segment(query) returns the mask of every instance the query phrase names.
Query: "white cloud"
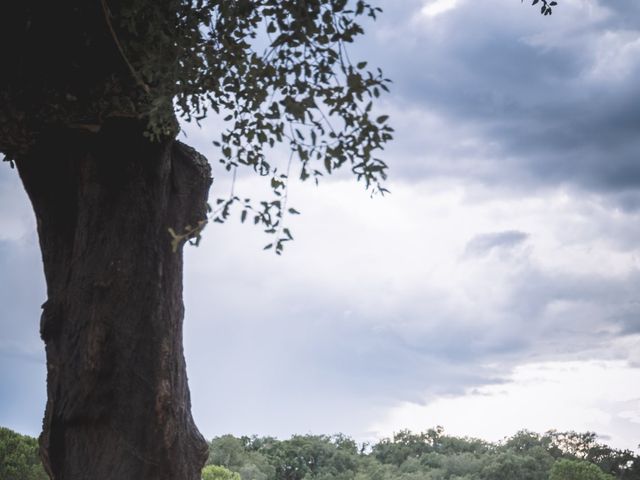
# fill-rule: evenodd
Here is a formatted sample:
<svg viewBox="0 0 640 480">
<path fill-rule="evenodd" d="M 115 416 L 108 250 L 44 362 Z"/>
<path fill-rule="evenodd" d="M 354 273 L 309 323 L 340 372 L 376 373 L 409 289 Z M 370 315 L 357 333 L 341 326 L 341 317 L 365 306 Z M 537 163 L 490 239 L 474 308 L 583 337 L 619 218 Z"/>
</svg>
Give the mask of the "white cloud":
<svg viewBox="0 0 640 480">
<path fill-rule="evenodd" d="M 231 225 L 207 230 L 201 248 L 189 250 L 186 265 L 187 321 L 185 335 L 196 410 L 206 435 L 222 433 L 215 417 L 207 413 L 213 404 L 220 404 L 218 411 L 237 412 L 225 418 L 226 425 L 247 423 L 248 413 L 234 400 L 227 408 L 217 389 L 222 383 L 240 395 L 273 396 L 259 411 L 286 411 L 301 424 L 288 430 L 324 432 L 333 428 L 352 434 L 365 431 L 373 416 L 366 414 L 338 418 L 326 405 L 345 412 L 364 401 L 375 410 L 391 401 L 419 397 L 426 383 L 435 392 L 455 392 L 470 385 L 481 386 L 514 365 L 528 361 L 604 358 L 613 361 L 633 361 L 634 346 L 613 338 L 619 329 L 615 320 L 635 293 L 627 277 L 636 273 L 638 249 L 616 241 L 622 237 L 636 238 L 636 216 L 618 211 L 614 216 L 597 197 L 587 199 L 562 189 L 542 190 L 515 198 L 451 180 L 440 180 L 392 184 L 390 197 L 370 199 L 361 186 L 348 181 L 329 181 L 318 187 L 293 185 L 288 200 L 304 214 L 291 219 L 295 240 L 280 259 L 260 249 L 269 240 L 250 226 Z M 526 241 L 470 258 L 464 254 L 470 240 L 488 232 L 527 232 Z M 575 414 L 595 416 L 604 427 L 620 406 L 594 408 L 590 403 Z M 235 187 L 238 195 L 253 195 L 260 188 L 255 178 L 242 178 Z M 529 425 L 514 410 L 504 435 Z M 302 388 L 305 397 L 322 398 L 326 407 L 299 400 Z M 255 433 L 269 432 L 266 419 L 257 422 Z M 543 395 L 543 388 L 533 386 L 525 392 Z M 582 392 L 587 399 L 594 393 L 587 389 Z M 478 363 L 495 362 L 490 369 Z"/>
<path fill-rule="evenodd" d="M 549 362 L 520 365 L 501 383 L 468 390 L 461 395 L 429 399 L 426 404 L 404 402 L 391 409 L 384 420 L 371 426 L 371 430 L 379 436 L 387 436 L 403 428 L 419 431 L 441 424 L 449 434 L 466 435 L 497 441 L 524 428 L 539 432 L 555 429 L 559 430 L 594 431 L 606 438 L 610 437 L 609 443 L 619 448 L 636 449 L 638 438 L 633 433 L 633 423 L 640 424 L 640 369 L 632 367 L 621 361 L 575 361 L 571 362 Z"/>
<path fill-rule="evenodd" d="M 428 18 L 432 18 L 447 12 L 454 9 L 459 5 L 460 1 L 458 0 L 428 0 L 426 4 L 421 8 L 420 14 Z"/>
<path fill-rule="evenodd" d="M 640 64 L 640 31 L 607 31 L 598 37 L 592 50 L 593 54 L 593 63 L 588 73 L 588 78 L 594 81 L 604 82 L 606 84 L 628 80 L 630 76 L 634 74 Z"/>
</svg>

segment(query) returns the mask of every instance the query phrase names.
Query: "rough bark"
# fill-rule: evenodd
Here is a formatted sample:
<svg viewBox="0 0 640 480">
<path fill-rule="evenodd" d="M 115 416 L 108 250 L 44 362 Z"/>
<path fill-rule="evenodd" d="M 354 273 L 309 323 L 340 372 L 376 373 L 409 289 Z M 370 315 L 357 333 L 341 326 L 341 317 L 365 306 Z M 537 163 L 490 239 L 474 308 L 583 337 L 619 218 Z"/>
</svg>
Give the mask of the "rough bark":
<svg viewBox="0 0 640 480">
<path fill-rule="evenodd" d="M 168 227 L 180 231 L 205 217 L 206 200 L 210 182 L 210 167 L 201 155 L 177 141 L 149 142 L 143 135 L 143 127 L 132 121 L 112 120 L 97 133 L 65 129 L 43 133 L 30 153 L 17 161 L 19 172 L 35 211 L 47 285 L 47 299 L 42 308 L 41 335 L 46 345 L 48 398 L 40 441 L 41 453 L 48 474 L 54 480 L 197 480 L 206 457 L 206 444 L 192 420 L 182 343 L 182 253 L 171 249 Z"/>
</svg>

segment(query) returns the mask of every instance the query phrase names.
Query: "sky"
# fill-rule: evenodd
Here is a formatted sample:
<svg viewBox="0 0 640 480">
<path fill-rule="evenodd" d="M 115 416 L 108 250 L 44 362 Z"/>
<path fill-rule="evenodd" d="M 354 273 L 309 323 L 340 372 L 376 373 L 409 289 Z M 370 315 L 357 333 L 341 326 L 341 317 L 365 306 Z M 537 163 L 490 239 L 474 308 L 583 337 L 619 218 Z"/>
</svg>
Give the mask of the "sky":
<svg viewBox="0 0 640 480">
<path fill-rule="evenodd" d="M 344 174 L 325 179 L 318 185 L 293 183 L 288 201 L 303 214 L 288 219 L 295 238 L 280 258 L 261 249 L 269 240 L 258 229 L 235 221 L 207 229 L 201 246 L 185 251 L 185 347 L 194 417 L 206 438 L 227 433 L 288 436 L 294 433 L 345 433 L 359 440 L 374 440 L 406 428 L 418 431 L 442 425 L 447 433 L 497 441 L 521 429 L 595 431 L 610 446 L 633 449 L 640 444 L 640 152 L 640 5 L 636 0 L 560 0 L 552 16 L 543 17 L 528 4 L 513 0 L 380 0 L 384 13 L 351 50 L 351 59 L 381 66 L 394 84 L 377 109 L 390 115 L 396 138 L 381 156 L 390 165 L 389 196 L 371 198 L 362 186 Z M 0 425 L 38 435 L 45 403 L 45 363 L 37 326 L 45 292 L 33 215 L 15 172 L 4 164 L 0 176 Z M 220 124 L 213 120 L 199 129 L 187 125 L 184 139 L 214 161 L 218 155 L 210 141 L 218 137 Z M 235 189 L 242 196 L 259 196 L 262 188 L 255 176 L 239 174 Z M 215 165 L 212 198 L 226 195 L 230 180 Z"/>
</svg>

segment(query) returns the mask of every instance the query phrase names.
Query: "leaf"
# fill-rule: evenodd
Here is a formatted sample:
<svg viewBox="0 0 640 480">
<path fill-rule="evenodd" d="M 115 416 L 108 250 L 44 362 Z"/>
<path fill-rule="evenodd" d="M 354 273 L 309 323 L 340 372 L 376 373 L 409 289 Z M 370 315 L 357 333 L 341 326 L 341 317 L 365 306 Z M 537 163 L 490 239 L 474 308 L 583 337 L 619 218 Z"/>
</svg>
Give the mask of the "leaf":
<svg viewBox="0 0 640 480">
<path fill-rule="evenodd" d="M 331 158 L 327 156 L 324 160 L 324 164 L 325 168 L 330 175 L 332 170 Z"/>
</svg>

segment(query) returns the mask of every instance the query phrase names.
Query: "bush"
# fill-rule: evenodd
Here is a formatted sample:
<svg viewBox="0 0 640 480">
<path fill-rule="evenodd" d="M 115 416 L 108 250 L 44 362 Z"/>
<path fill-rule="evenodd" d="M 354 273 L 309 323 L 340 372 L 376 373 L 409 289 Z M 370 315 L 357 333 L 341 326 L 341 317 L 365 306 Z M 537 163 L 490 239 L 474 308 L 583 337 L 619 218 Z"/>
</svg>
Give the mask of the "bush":
<svg viewBox="0 0 640 480">
<path fill-rule="evenodd" d="M 201 475 L 202 480 L 241 480 L 240 475 L 225 468 L 221 466 L 213 465 L 209 465 L 203 468 Z"/>
</svg>

